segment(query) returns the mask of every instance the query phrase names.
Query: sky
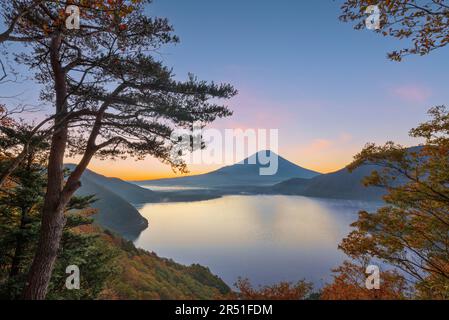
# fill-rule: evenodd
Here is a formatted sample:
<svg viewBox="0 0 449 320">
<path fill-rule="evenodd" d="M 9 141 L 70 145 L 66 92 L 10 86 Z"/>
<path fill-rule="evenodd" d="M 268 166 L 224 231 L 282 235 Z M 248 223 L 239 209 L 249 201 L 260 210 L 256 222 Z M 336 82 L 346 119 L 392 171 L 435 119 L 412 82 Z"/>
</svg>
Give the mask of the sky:
<svg viewBox="0 0 449 320">
<path fill-rule="evenodd" d="M 348 164 L 356 153 L 368 142 L 383 143 L 390 140 L 410 146 L 420 142 L 408 137 L 409 130 L 427 119 L 426 112 L 430 107 L 449 102 L 449 92 L 446 87 L 448 64 L 447 55 L 449 48 L 443 48 L 425 57 L 410 56 L 400 63 L 390 61 L 385 57 L 388 51 L 405 47 L 408 43 L 378 35 L 368 30 L 358 31 L 338 20 L 340 1 L 254 0 L 233 0 L 221 1 L 199 0 L 156 0 L 146 9 L 149 15 L 169 18 L 181 40 L 179 44 L 160 49 L 157 57 L 174 70 L 177 79 L 185 79 L 190 71 L 201 79 L 232 83 L 240 93 L 228 103 L 234 113 L 232 117 L 220 120 L 209 126 L 220 130 L 237 128 L 279 129 L 279 154 L 298 165 L 324 173 L 337 170 Z M 94 160 L 89 168 L 99 173 L 129 180 L 140 180 L 175 176 L 170 168 L 151 158 L 142 161 L 128 160 L 106 161 Z M 204 173 L 220 167 L 224 164 L 204 165 L 190 165 L 191 174 Z M 67 159 L 73 163 L 77 159 Z"/>
</svg>

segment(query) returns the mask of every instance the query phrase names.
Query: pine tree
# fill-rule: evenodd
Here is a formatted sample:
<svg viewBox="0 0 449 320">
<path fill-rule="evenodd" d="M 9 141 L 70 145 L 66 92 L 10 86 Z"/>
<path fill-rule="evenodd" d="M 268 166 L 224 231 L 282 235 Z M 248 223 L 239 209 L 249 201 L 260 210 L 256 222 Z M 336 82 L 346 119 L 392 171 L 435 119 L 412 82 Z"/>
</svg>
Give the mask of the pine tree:
<svg viewBox="0 0 449 320">
<path fill-rule="evenodd" d="M 65 1 L 42 1 L 4 0 L 0 2 L 5 25 L 10 26 L 0 39 L 5 44 L 11 42 L 27 44 L 28 49 L 20 54 L 14 54 L 17 61 L 33 69 L 36 82 L 42 85 L 42 99 L 55 106 L 51 125 L 47 129 L 52 133 L 47 172 L 48 181 L 43 205 L 41 234 L 23 297 L 27 299 L 41 299 L 45 298 L 66 221 L 64 212 L 74 193 L 80 186 L 80 178 L 93 157 L 124 157 L 128 155 L 140 158 L 149 155 L 171 165 L 177 170 L 186 171 L 185 163 L 173 158 L 173 150 L 181 142 L 172 138 L 173 130 L 180 128 L 191 128 L 195 121 L 205 125 L 220 117 L 231 116 L 231 111 L 227 107 L 217 103 L 218 99 L 229 99 L 237 93 L 232 86 L 225 84 L 220 85 L 200 81 L 192 75 L 185 81 L 176 80 L 172 71 L 151 55 L 163 45 L 179 42 L 166 19 L 146 17 L 144 5 L 152 1 L 144 0 L 115 0 L 69 1 L 80 8 L 82 22 L 79 30 L 66 29 Z M 72 173 L 64 180 L 63 161 L 70 148 L 71 152 L 81 156 L 81 161 Z"/>
<path fill-rule="evenodd" d="M 13 171 L 6 184 L 0 191 L 0 297 L 4 299 L 19 299 L 26 283 L 28 271 L 31 265 L 38 241 L 41 227 L 41 212 L 45 195 L 45 189 L 47 181 L 46 170 L 46 160 L 48 153 L 48 145 L 39 141 L 39 147 L 33 147 L 34 153 L 28 153 L 26 161 Z M 79 232 L 80 228 L 91 226 L 93 222 L 90 216 L 94 212 L 87 207 L 95 200 L 92 195 L 82 197 L 73 197 L 66 208 L 65 214 L 67 218 L 55 267 L 49 286 L 49 299 L 95 299 L 104 287 L 105 282 L 115 272 L 114 263 L 115 253 L 94 233 Z M 68 265 L 76 265 L 82 270 L 81 285 L 81 290 L 67 290 L 65 286 L 65 280 L 68 276 L 65 271 Z M 17 137 L 23 137 L 28 132 L 22 126 L 20 131 L 9 130 L 7 135 L 3 135 L 2 143 L 12 145 Z M 9 159 L 4 157 L 0 162 L 0 167 Z"/>
</svg>

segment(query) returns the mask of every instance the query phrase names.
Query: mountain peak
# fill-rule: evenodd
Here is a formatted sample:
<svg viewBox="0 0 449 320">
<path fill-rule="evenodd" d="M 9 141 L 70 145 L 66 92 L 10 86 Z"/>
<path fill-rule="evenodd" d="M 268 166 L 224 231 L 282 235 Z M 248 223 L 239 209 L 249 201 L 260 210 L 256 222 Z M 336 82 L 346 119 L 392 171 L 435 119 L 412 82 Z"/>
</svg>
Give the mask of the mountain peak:
<svg viewBox="0 0 449 320">
<path fill-rule="evenodd" d="M 212 187 L 235 186 L 249 186 L 272 185 L 291 178 L 300 178 L 309 179 L 319 175 L 320 173 L 303 168 L 287 160 L 271 150 L 260 150 L 241 161 L 232 165 L 226 166 L 208 173 L 194 176 L 157 180 L 152 180 L 150 184 L 167 186 L 171 185 L 178 186 L 191 186 Z M 267 168 L 273 167 L 276 169 L 273 174 L 264 174 Z"/>
<path fill-rule="evenodd" d="M 257 152 L 237 163 L 237 165 L 246 164 L 250 164 L 265 165 L 267 161 L 268 161 L 274 158 L 285 160 L 285 159 L 278 155 L 278 154 L 271 150 L 261 150 Z M 262 157 L 263 161 L 260 161 Z"/>
</svg>

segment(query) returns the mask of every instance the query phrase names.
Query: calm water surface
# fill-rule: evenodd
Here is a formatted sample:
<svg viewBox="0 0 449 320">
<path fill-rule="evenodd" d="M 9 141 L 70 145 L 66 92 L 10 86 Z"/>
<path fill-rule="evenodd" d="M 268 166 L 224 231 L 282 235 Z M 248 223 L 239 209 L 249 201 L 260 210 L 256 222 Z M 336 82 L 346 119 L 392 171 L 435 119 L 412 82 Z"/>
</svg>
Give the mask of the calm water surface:
<svg viewBox="0 0 449 320">
<path fill-rule="evenodd" d="M 171 258 L 180 263 L 186 264 L 199 263 L 208 267 L 231 286 L 238 277 L 247 277 L 255 284 L 270 284 L 281 281 L 296 281 L 303 278 L 313 282 L 319 287 L 330 277 L 330 270 L 343 260 L 344 256 L 337 248 L 340 241 L 350 230 L 349 224 L 355 220 L 360 209 L 374 210 L 380 204 L 356 201 L 315 199 L 296 196 L 227 196 L 219 199 L 199 202 L 147 204 L 140 209 L 141 214 L 149 220 L 149 226 L 135 242 L 137 246 L 155 252 L 160 256 Z"/>
<path fill-rule="evenodd" d="M 137 183 L 138 186 L 149 189 L 153 191 L 164 192 L 180 191 L 197 190 L 203 190 L 208 188 L 197 187 L 189 186 L 159 186 L 155 185 L 141 184 Z"/>
</svg>

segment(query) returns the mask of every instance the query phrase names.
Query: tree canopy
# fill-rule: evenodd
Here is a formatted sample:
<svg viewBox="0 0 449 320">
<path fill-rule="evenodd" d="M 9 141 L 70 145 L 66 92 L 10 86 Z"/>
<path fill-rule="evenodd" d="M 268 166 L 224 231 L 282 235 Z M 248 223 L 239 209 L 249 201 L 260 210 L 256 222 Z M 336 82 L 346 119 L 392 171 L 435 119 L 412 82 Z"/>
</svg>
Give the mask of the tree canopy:
<svg viewBox="0 0 449 320">
<path fill-rule="evenodd" d="M 421 146 L 410 149 L 390 142 L 382 146 L 368 144 L 357 156 L 349 168 L 354 169 L 363 164 L 375 164 L 380 168 L 365 179 L 365 184 L 385 187 L 389 191 L 384 198 L 386 205 L 374 212 L 360 211 L 358 220 L 352 225 L 355 229 L 343 241 L 340 248 L 353 259 L 365 259 L 384 262 L 400 270 L 415 286 L 417 298 L 447 299 L 449 292 L 449 240 L 448 236 L 449 228 L 449 113 L 446 107 L 440 106 L 431 109 L 429 113 L 432 118 L 410 131 L 410 136 L 424 139 L 425 143 Z"/>
<path fill-rule="evenodd" d="M 339 19 L 345 22 L 355 22 L 354 27 L 358 30 L 366 28 L 365 21 L 368 16 L 366 10 L 371 5 L 377 5 L 381 14 L 381 28 L 375 31 L 385 36 L 389 36 L 402 40 L 407 40 L 409 44 L 407 48 L 399 49 L 388 53 L 388 57 L 392 60 L 397 61 L 401 61 L 403 57 L 414 54 L 421 55 L 425 55 L 439 48 L 446 46 L 449 42 L 449 5 L 448 1 L 442 0 L 426 1 L 422 0 L 385 0 L 381 1 L 373 0 L 345 0 L 342 6 L 342 13 Z"/>
</svg>

